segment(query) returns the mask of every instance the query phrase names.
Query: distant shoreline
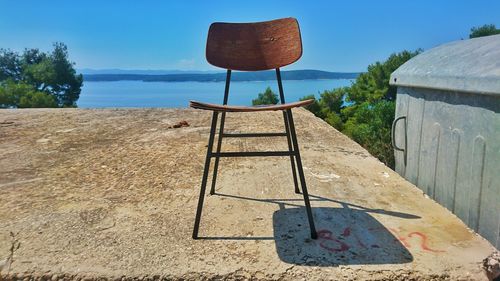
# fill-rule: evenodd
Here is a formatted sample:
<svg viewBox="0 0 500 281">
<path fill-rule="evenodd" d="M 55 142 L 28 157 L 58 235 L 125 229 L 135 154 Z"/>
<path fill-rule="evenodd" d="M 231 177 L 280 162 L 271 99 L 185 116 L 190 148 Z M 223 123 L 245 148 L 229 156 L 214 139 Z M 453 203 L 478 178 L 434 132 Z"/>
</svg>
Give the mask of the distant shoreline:
<svg viewBox="0 0 500 281">
<path fill-rule="evenodd" d="M 182 81 L 163 81 L 141 80 L 84 80 L 84 82 L 89 82 L 91 83 L 96 82 L 100 83 L 101 82 L 141 82 L 149 83 L 153 82 L 172 83 L 218 83 L 225 82 L 224 80 L 220 81 L 219 80 L 215 81 L 194 81 L 190 80 Z M 352 80 L 356 78 L 319 78 L 317 79 L 283 79 L 281 80 L 294 81 L 318 81 L 339 80 Z M 251 83 L 256 82 L 260 82 L 262 83 L 270 81 L 274 81 L 277 79 L 271 79 L 267 80 L 242 80 L 234 81 L 236 80 L 231 80 L 231 82 L 238 83 L 243 82 L 247 82 Z"/>
<path fill-rule="evenodd" d="M 221 82 L 226 80 L 226 73 L 216 73 L 202 74 L 198 73 L 192 74 L 163 74 L 159 75 L 155 74 L 113 74 L 83 74 L 84 80 L 86 82 L 124 81 L 162 82 Z M 284 80 L 323 80 L 346 79 L 355 79 L 360 73 L 342 72 L 331 72 L 315 70 L 292 70 L 290 71 L 281 71 L 283 81 Z M 252 82 L 276 80 L 276 75 L 274 71 L 262 71 L 258 72 L 234 72 L 231 77 L 231 82 Z"/>
</svg>

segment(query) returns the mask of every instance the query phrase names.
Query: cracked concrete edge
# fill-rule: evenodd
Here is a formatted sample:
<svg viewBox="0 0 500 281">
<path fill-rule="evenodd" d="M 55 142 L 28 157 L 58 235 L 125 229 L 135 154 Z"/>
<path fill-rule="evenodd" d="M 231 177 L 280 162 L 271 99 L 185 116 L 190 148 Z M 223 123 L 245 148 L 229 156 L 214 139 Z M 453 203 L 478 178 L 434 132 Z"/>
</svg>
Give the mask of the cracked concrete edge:
<svg viewBox="0 0 500 281">
<path fill-rule="evenodd" d="M 15 233 L 11 231 L 10 233 L 11 239 L 11 245 L 9 250 L 9 254 L 4 260 L 0 261 L 0 281 L 2 277 L 2 270 L 3 272 L 5 268 L 7 268 L 7 272 L 10 272 L 11 267 L 14 261 L 14 255 L 16 251 L 20 248 L 21 244 L 16 236 L 20 233 Z"/>
<path fill-rule="evenodd" d="M 322 274 L 311 278 L 311 273 L 316 270 L 312 268 L 305 270 L 294 270 L 293 266 L 288 270 L 279 274 L 266 274 L 260 271 L 254 272 L 250 272 L 240 269 L 230 273 L 221 275 L 207 272 L 190 272 L 180 276 L 170 275 L 157 275 L 127 276 L 123 275 L 117 276 L 98 276 L 91 274 L 78 273 L 74 274 L 67 273 L 61 274 L 49 272 L 43 273 L 31 272 L 33 273 L 3 274 L 0 273 L 0 280 L 10 281 L 18 280 L 29 281 L 39 281 L 74 280 L 90 281 L 99 280 L 119 280 L 134 281 L 139 280 L 143 281 L 176 280 L 328 280 L 378 280 L 382 281 L 389 280 L 399 281 L 408 280 L 420 281 L 449 280 L 476 280 L 474 275 L 457 277 L 447 272 L 439 274 L 430 274 L 426 275 L 421 272 L 413 270 L 376 270 L 372 271 L 360 269 L 344 269 L 340 270 L 339 274 L 334 276 L 327 274 Z"/>
</svg>

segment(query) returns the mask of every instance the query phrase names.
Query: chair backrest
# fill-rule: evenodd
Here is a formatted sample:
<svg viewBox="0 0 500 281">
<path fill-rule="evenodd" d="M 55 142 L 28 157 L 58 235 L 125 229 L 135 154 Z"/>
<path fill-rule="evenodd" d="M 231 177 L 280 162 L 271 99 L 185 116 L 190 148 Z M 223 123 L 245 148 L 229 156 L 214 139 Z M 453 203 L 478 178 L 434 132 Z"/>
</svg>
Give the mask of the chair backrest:
<svg viewBox="0 0 500 281">
<path fill-rule="evenodd" d="M 302 54 L 302 45 L 300 32 L 298 23 L 295 18 L 284 18 L 270 21 L 251 23 L 214 23 L 210 26 L 207 40 L 206 55 L 207 61 L 212 65 L 231 70 L 252 71 L 266 70 L 278 68 L 292 63 L 298 60 Z"/>
</svg>

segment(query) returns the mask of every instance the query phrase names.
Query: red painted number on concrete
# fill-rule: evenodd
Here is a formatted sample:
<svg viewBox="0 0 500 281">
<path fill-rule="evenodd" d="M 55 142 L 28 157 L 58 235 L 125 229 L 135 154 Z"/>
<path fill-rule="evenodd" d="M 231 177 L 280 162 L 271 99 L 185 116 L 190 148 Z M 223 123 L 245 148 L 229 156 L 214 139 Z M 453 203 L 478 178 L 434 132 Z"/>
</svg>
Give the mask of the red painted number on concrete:
<svg viewBox="0 0 500 281">
<path fill-rule="evenodd" d="M 434 252 L 446 252 L 443 250 L 439 250 L 433 249 L 428 246 L 427 245 L 427 236 L 424 234 L 420 232 L 413 232 L 408 234 L 408 237 L 416 236 L 420 237 L 421 241 L 420 247 L 424 250 Z"/>
<path fill-rule="evenodd" d="M 331 252 L 341 252 L 349 250 L 350 247 L 345 243 L 337 239 L 332 237 L 332 232 L 328 230 L 321 230 L 319 231 L 318 232 L 318 238 L 321 240 L 320 245 L 323 248 Z M 329 242 L 327 241 L 333 241 L 339 244 L 340 246 L 339 248 L 335 248 L 328 246 Z"/>
<path fill-rule="evenodd" d="M 340 241 L 338 236 L 334 236 L 332 232 L 328 230 L 324 229 L 317 232 L 320 242 L 319 246 L 331 252 L 343 252 L 348 250 L 352 247 L 345 242 Z M 419 245 L 421 249 L 427 251 L 436 253 L 445 252 L 444 250 L 439 250 L 430 248 L 427 243 L 428 238 L 424 233 L 416 231 L 412 232 L 407 235 L 401 235 L 400 231 L 390 227 L 390 231 L 393 232 L 396 237 L 394 240 L 395 243 L 401 242 L 406 248 L 411 248 L 411 244 L 408 242 L 408 238 L 412 238 L 415 237 L 419 238 L 420 243 Z M 350 227 L 346 227 L 340 236 L 345 237 L 349 237 L 352 233 L 355 238 L 358 245 L 366 249 L 368 248 L 358 236 L 354 231 L 353 233 Z M 384 228 L 369 228 L 368 231 L 380 231 L 384 230 Z M 340 247 L 333 247 L 331 241 L 335 242 Z"/>
</svg>

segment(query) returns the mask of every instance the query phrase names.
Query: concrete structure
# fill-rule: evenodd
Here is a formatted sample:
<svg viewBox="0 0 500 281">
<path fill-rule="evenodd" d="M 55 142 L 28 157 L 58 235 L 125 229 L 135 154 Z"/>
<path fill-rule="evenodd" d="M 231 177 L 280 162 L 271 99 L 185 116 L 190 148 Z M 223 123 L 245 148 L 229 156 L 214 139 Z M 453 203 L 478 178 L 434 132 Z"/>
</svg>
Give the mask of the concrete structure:
<svg viewBox="0 0 500 281">
<path fill-rule="evenodd" d="M 185 109 L 90 110 L 74 109 L 41 109 L 37 110 L 0 110 L 0 280 L 18 279 L 147 280 L 167 279 L 174 280 L 249 279 L 300 280 L 486 280 L 480 262 L 495 250 L 490 243 L 472 231 L 448 210 L 424 196 L 423 192 L 384 165 L 357 144 L 304 109 L 294 111 L 314 217 L 320 236 L 318 240 L 310 239 L 301 195 L 295 194 L 288 157 L 223 159 L 215 195 L 206 198 L 200 234 L 204 239 L 191 239 L 211 116 L 209 112 Z M 228 131 L 275 131 L 282 123 L 282 112 L 253 114 L 229 114 L 225 124 Z M 223 146 L 223 150 L 279 150 L 288 147 L 284 139 L 268 138 L 263 146 L 262 140 L 228 139 Z M 176 125 L 187 120 L 188 127 Z"/>
<path fill-rule="evenodd" d="M 496 35 L 445 44 L 429 50 L 408 61 L 392 74 L 390 83 L 397 87 L 397 97 L 395 131 L 393 140 L 400 150 L 395 150 L 397 172 L 454 213 L 473 229 L 499 248 L 500 244 L 500 35 Z"/>
</svg>

